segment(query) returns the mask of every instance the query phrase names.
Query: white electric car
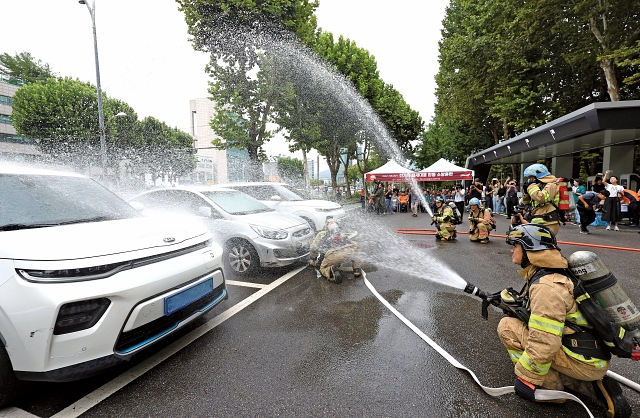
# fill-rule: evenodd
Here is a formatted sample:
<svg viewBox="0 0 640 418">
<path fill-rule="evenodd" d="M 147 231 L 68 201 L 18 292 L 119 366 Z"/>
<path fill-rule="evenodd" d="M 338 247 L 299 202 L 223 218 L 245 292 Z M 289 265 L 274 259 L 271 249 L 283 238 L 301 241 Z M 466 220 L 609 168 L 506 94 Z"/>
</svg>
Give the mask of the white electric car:
<svg viewBox="0 0 640 418">
<path fill-rule="evenodd" d="M 10 166 L 0 165 L 0 406 L 11 401 L 19 380 L 66 381 L 87 377 L 128 359 L 145 348 L 172 333 L 228 297 L 221 265 L 222 249 L 212 242 L 210 233 L 199 222 L 164 224 L 156 219 L 143 217 L 131 206 L 93 180 L 79 175 Z"/>
<path fill-rule="evenodd" d="M 307 199 L 292 187 L 283 183 L 263 182 L 251 182 L 249 183 L 230 183 L 219 186 L 226 187 L 238 190 L 251 196 L 277 211 L 281 212 L 290 213 L 301 217 L 306 220 L 315 231 L 323 230 L 328 218 L 332 218 L 341 224 L 345 219 L 346 213 L 342 206 L 334 202 L 323 200 L 313 200 Z"/>
</svg>

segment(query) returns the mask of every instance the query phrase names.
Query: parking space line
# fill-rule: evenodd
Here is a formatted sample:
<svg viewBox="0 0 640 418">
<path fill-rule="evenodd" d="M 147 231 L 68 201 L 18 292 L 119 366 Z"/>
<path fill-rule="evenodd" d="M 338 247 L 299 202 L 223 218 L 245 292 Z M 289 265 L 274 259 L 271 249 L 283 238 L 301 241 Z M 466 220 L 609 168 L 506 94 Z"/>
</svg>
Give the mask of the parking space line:
<svg viewBox="0 0 640 418">
<path fill-rule="evenodd" d="M 245 282 L 230 280 L 226 280 L 225 282 L 230 285 L 240 286 L 258 288 L 263 288 L 269 286 L 269 285 L 255 283 Z"/>
<path fill-rule="evenodd" d="M 0 418 L 38 418 L 37 416 L 30 413 L 21 409 L 14 407 L 9 407 L 0 409 Z"/>
<path fill-rule="evenodd" d="M 302 266 L 279 278 L 270 284 L 261 289 L 187 334 L 179 340 L 174 342 L 117 377 L 85 396 L 51 417 L 52 418 L 74 418 L 79 416 L 158 365 L 208 332 L 288 280 L 307 267 Z"/>
</svg>

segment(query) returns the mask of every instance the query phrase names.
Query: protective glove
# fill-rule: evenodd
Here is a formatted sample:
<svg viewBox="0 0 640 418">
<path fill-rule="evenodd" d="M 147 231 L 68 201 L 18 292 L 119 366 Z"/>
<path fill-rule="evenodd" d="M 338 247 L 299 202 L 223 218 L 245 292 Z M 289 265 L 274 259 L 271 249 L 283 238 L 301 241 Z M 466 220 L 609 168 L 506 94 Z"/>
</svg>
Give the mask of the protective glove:
<svg viewBox="0 0 640 418">
<path fill-rule="evenodd" d="M 312 259 L 309 260 L 309 265 L 312 267 L 316 267 L 316 260 L 312 258 Z"/>
<path fill-rule="evenodd" d="M 449 216 L 445 216 L 443 219 L 443 223 L 444 221 L 445 223 L 450 221 L 451 218 Z"/>
<path fill-rule="evenodd" d="M 520 377 L 519 377 L 514 380 L 514 389 L 516 394 L 522 398 L 536 403 L 535 394 L 536 387 L 533 383 L 528 382 Z"/>
</svg>

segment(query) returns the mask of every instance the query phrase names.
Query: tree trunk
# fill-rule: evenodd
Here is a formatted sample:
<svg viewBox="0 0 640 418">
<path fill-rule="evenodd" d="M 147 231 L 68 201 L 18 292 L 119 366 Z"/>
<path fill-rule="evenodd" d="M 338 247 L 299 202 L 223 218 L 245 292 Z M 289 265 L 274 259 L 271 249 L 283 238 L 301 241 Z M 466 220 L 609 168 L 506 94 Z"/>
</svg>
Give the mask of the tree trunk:
<svg viewBox="0 0 640 418">
<path fill-rule="evenodd" d="M 611 59 L 604 59 L 600 60 L 600 66 L 604 73 L 607 84 L 607 90 L 610 98 L 612 102 L 620 101 L 620 96 L 617 78 L 616 77 L 614 63 L 614 59 L 610 58 Z"/>
<path fill-rule="evenodd" d="M 344 165 L 344 169 L 346 188 L 347 186 L 346 194 L 346 198 L 349 199 L 351 198 L 351 194 L 350 181 L 348 175 L 348 169 L 349 157 L 347 157 L 347 158 Z"/>
<path fill-rule="evenodd" d="M 307 193 L 311 193 L 310 192 L 309 169 L 308 168 L 307 153 L 305 149 L 302 149 L 304 173 L 303 174 L 304 184 L 304 188 Z"/>
<path fill-rule="evenodd" d="M 503 119 L 503 140 L 508 140 L 510 136 L 509 133 L 509 128 L 507 119 Z"/>
</svg>

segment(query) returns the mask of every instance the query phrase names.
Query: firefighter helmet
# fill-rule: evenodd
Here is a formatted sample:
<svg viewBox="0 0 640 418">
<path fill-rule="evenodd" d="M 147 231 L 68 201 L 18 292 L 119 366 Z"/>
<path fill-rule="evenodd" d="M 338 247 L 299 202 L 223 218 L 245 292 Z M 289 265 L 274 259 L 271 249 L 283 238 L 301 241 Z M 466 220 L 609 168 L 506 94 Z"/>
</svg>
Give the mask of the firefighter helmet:
<svg viewBox="0 0 640 418">
<path fill-rule="evenodd" d="M 548 175 L 550 175 L 550 173 L 548 169 L 545 165 L 538 163 L 537 164 L 533 164 L 527 167 L 524 171 L 524 177 L 535 177 L 538 179 L 542 178 Z"/>
<path fill-rule="evenodd" d="M 479 207 L 481 206 L 481 203 L 479 199 L 477 198 L 473 198 L 469 200 L 469 204 L 470 206 L 475 205 Z"/>
<path fill-rule="evenodd" d="M 540 225 L 524 224 L 516 226 L 508 231 L 506 239 L 507 244 L 514 245 L 519 242 L 525 251 L 538 251 L 550 249 L 558 249 L 555 235 L 547 227 Z"/>
</svg>

